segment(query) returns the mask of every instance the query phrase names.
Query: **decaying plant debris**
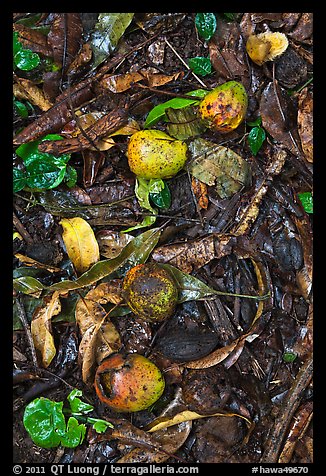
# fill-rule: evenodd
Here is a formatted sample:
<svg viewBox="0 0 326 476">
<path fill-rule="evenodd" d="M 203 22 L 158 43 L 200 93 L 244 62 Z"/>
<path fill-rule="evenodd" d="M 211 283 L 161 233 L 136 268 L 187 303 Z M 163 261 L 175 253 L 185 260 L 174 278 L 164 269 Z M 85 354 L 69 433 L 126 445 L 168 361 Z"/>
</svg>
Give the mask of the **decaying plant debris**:
<svg viewBox="0 0 326 476">
<path fill-rule="evenodd" d="M 14 463 L 22 463 L 278 463 L 313 463 L 312 436 L 312 343 L 313 321 L 312 275 L 313 57 L 313 19 L 311 13 L 124 13 L 15 13 L 13 18 L 14 42 L 14 242 L 14 321 L 13 344 L 14 368 Z M 116 352 L 141 354 L 154 362 L 164 375 L 165 389 L 158 401 L 145 411 L 119 414 L 100 402 L 93 387 L 95 371 L 102 361 Z M 97 426 L 88 426 L 81 444 L 42 448 L 32 442 L 23 424 L 24 408 L 38 396 L 63 403 L 74 388 L 82 391 L 81 399 L 92 407 Z M 175 314 L 162 322 L 140 319 L 128 308 L 121 283 L 129 268 L 144 262 L 156 262 L 172 275 L 179 292 Z M 144 129 L 156 129 L 186 143 L 189 156 L 185 165 L 162 182 L 135 176 L 128 167 L 127 148 L 130 136 Z M 228 81 L 240 82 L 249 98 L 245 118 L 236 129 L 223 133 L 212 130 L 199 118 L 198 105 L 207 92 Z M 286 46 L 276 55 L 271 55 L 267 32 L 279 32 Z"/>
</svg>

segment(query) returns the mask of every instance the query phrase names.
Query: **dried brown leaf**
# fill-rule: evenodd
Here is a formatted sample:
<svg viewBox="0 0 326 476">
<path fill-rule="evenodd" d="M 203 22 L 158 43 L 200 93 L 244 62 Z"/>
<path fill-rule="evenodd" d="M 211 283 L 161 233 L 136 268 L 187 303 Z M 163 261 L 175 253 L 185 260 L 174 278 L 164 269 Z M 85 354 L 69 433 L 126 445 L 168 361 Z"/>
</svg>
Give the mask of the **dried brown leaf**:
<svg viewBox="0 0 326 476">
<path fill-rule="evenodd" d="M 244 39 L 243 38 L 239 26 L 237 22 L 226 22 L 221 17 L 217 15 L 217 25 L 215 33 L 208 44 L 210 57 L 214 70 L 217 71 L 218 75 L 227 80 L 237 77 L 246 88 L 248 88 L 250 84 L 250 78 Z"/>
<path fill-rule="evenodd" d="M 310 422 L 313 416 L 313 401 L 305 401 L 299 408 L 294 416 L 287 436 L 285 442 L 284 446 L 280 455 L 278 459 L 278 463 L 289 463 L 290 461 L 296 445 L 302 438 L 308 428 Z"/>
<path fill-rule="evenodd" d="M 299 96 L 298 103 L 298 129 L 300 137 L 301 143 L 302 148 L 305 155 L 306 160 L 311 163 L 313 162 L 313 96 L 311 91 L 306 87 L 301 92 Z"/>
<path fill-rule="evenodd" d="M 123 301 L 120 294 L 121 288 L 121 282 L 116 280 L 110 282 L 102 283 L 87 293 L 85 297 L 80 299 L 77 303 L 75 313 L 76 321 L 82 335 L 82 339 L 79 349 L 79 361 L 82 367 L 82 373 L 83 381 L 87 384 L 91 384 L 93 381 L 95 365 L 99 365 L 103 359 L 120 349 L 121 345 L 121 341 L 120 336 L 114 325 L 108 318 L 108 314 L 101 304 L 113 303 L 118 304 Z"/>
<path fill-rule="evenodd" d="M 235 224 L 230 233 L 237 236 L 240 236 L 246 233 L 257 218 L 261 202 L 268 190 L 272 178 L 280 173 L 285 162 L 287 154 L 285 150 L 276 148 L 274 156 L 269 162 L 266 167 L 266 174 L 264 178 L 256 183 L 254 192 L 248 204 L 244 204 L 239 209 Z"/>
<path fill-rule="evenodd" d="M 191 182 L 195 197 L 196 197 L 198 204 L 201 209 L 207 209 L 209 201 L 208 202 L 207 185 L 202 182 L 194 177 L 193 176 Z"/>
<path fill-rule="evenodd" d="M 158 262 L 171 264 L 186 273 L 190 273 L 195 269 L 202 267 L 213 259 L 217 257 L 215 252 L 214 239 L 214 235 L 208 235 L 210 236 L 189 242 L 162 246 L 155 249 L 152 254 L 153 259 Z M 218 257 L 223 256 L 223 252 Z"/>
<path fill-rule="evenodd" d="M 19 41 L 23 46 L 24 48 L 29 49 L 36 53 L 43 55 L 47 57 L 51 57 L 53 53 L 52 50 L 48 44 L 47 40 L 47 36 L 35 29 L 26 26 L 21 24 L 15 23 L 13 26 L 13 31 L 19 32 Z"/>
<path fill-rule="evenodd" d="M 13 92 L 15 96 L 19 99 L 23 99 L 27 100 L 33 104 L 38 107 L 43 111 L 47 111 L 51 108 L 53 104 L 46 98 L 42 90 L 36 85 L 31 81 L 27 79 L 17 77 L 16 82 L 13 87 Z"/>
<path fill-rule="evenodd" d="M 20 261 L 27 266 L 30 266 L 35 267 L 39 269 L 43 269 L 48 271 L 52 273 L 61 271 L 61 268 L 56 267 L 42 263 L 22 254 L 18 253 L 17 252 L 14 256 Z"/>
<path fill-rule="evenodd" d="M 266 131 L 278 142 L 289 149 L 293 153 L 296 155 L 301 155 L 301 151 L 298 149 L 298 145 L 296 141 L 298 135 L 296 130 L 293 104 L 291 102 L 290 98 L 285 89 L 279 87 L 276 83 L 270 82 L 265 88 L 262 93 L 259 110 L 262 120 L 262 124 Z"/>
<path fill-rule="evenodd" d="M 48 37 L 48 43 L 51 47 L 53 51 L 53 57 L 56 64 L 61 66 L 63 71 L 65 72 L 78 52 L 82 36 L 83 28 L 80 13 L 56 13 Z"/>
<path fill-rule="evenodd" d="M 44 306 L 35 310 L 31 324 L 31 332 L 35 348 L 41 355 L 41 362 L 43 367 L 47 368 L 50 364 L 56 354 L 56 350 L 52 333 L 52 329 L 51 320 L 53 316 L 58 315 L 61 310 L 61 305 L 58 292 L 54 292 L 52 296 L 44 298 L 45 306 Z"/>
</svg>

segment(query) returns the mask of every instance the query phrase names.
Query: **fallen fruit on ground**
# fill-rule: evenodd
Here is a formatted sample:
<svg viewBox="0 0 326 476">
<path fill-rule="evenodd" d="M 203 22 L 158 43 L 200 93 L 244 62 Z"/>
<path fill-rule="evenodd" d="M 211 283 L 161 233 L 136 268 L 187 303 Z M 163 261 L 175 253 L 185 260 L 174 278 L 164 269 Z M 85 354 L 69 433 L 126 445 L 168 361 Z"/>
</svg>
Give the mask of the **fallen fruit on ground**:
<svg viewBox="0 0 326 476">
<path fill-rule="evenodd" d="M 147 409 L 157 401 L 163 393 L 165 385 L 164 378 L 159 368 L 152 362 L 144 356 L 137 354 L 129 354 L 125 355 L 118 353 L 111 356 L 100 364 L 97 370 L 94 383 L 96 392 L 100 400 L 114 410 L 120 412 L 135 412 Z"/>
<path fill-rule="evenodd" d="M 201 102 L 199 106 L 199 112 L 201 117 L 208 125 L 212 129 L 224 133 L 229 132 L 237 128 L 245 118 L 248 103 L 248 99 L 246 91 L 243 85 L 236 81 L 228 81 L 218 86 L 208 93 Z"/>
<path fill-rule="evenodd" d="M 157 130 L 143 130 L 135 133 L 131 136 L 128 145 L 127 153 L 129 166 L 132 172 L 139 177 L 147 179 L 159 179 L 170 178 L 176 175 L 183 167 L 187 159 L 187 145 L 182 141 L 174 139 L 164 132 Z"/>
<path fill-rule="evenodd" d="M 178 299 L 178 290 L 173 276 L 165 269 L 157 263 L 139 264 L 132 268 L 126 275 L 123 282 L 123 287 L 124 297 L 128 305 L 134 313 L 138 317 L 149 322 L 159 322 L 171 316 L 175 309 Z"/>
<path fill-rule="evenodd" d="M 260 66 L 267 61 L 272 61 L 279 56 L 284 53 L 288 46 L 288 40 L 285 34 L 278 32 L 264 32 L 257 35 L 250 35 L 247 41 L 246 45 L 246 49 L 249 56 L 253 62 Z"/>
</svg>

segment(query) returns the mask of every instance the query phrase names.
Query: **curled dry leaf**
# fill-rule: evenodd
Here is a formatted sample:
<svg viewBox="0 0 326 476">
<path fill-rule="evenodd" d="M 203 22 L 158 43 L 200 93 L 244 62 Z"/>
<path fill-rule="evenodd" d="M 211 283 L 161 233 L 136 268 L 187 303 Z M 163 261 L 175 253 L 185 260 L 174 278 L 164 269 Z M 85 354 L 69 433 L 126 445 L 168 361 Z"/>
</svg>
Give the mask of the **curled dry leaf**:
<svg viewBox="0 0 326 476">
<path fill-rule="evenodd" d="M 198 419 L 211 417 L 215 416 L 224 417 L 238 417 L 244 419 L 249 426 L 253 423 L 250 420 L 243 416 L 236 413 L 221 413 L 219 412 L 211 414 L 203 415 L 193 411 L 187 410 L 181 411 L 183 412 L 178 413 L 172 417 L 159 417 L 150 423 L 147 427 L 148 432 L 154 432 L 166 428 L 173 426 L 182 422 L 195 420 Z"/>
<path fill-rule="evenodd" d="M 35 267 L 39 269 L 43 269 L 48 271 L 52 273 L 61 271 L 61 268 L 56 267 L 42 263 L 22 254 L 18 253 L 17 252 L 14 256 L 20 261 L 27 266 L 30 266 Z"/>
<path fill-rule="evenodd" d="M 104 75 L 101 81 L 100 80 L 100 84 L 104 89 L 108 89 L 114 93 L 120 93 L 125 91 L 129 89 L 133 84 L 141 81 L 145 81 L 149 87 L 156 87 L 161 86 L 167 83 L 178 79 L 182 72 L 178 72 L 172 75 L 168 75 L 160 73 L 152 73 L 145 69 L 141 69 L 141 70 L 124 74 Z"/>
<path fill-rule="evenodd" d="M 82 337 L 79 349 L 79 359 L 82 369 L 82 375 L 83 381 L 87 384 L 91 384 L 93 381 L 95 365 L 99 365 L 103 359 L 107 357 L 114 352 L 117 352 L 121 346 L 120 336 L 113 323 L 109 321 L 107 312 L 101 304 L 111 303 L 116 304 L 120 303 L 122 299 L 120 295 L 120 287 L 118 282 L 114 282 L 102 283 L 92 290 L 88 292 L 84 298 L 79 299 L 76 305 L 75 315 Z"/>
<path fill-rule="evenodd" d="M 192 423 L 191 419 L 186 421 L 182 421 L 168 428 L 163 428 L 155 430 L 155 434 L 152 435 L 148 432 L 144 432 L 148 438 L 154 438 L 158 450 L 150 448 L 144 450 L 143 448 L 134 448 L 117 461 L 119 463 L 134 463 L 138 462 L 147 463 L 161 463 L 165 461 L 170 457 L 183 445 L 190 433 L 192 427 Z M 164 409 L 159 418 L 170 418 L 177 413 L 185 410 L 185 406 L 181 399 L 181 394 L 180 389 L 178 389 L 175 396 L 168 406 Z"/>
<path fill-rule="evenodd" d="M 215 185 L 217 192 L 222 199 L 229 198 L 243 187 L 248 185 L 251 180 L 251 172 L 249 164 L 240 156 L 230 149 L 200 138 L 196 138 L 189 143 L 190 162 L 189 160 L 188 171 L 195 177 L 206 184 L 211 186 Z"/>
<path fill-rule="evenodd" d="M 227 245 L 229 238 L 225 239 L 224 242 L 225 247 L 220 247 L 218 254 L 215 249 L 215 242 L 214 235 L 208 235 L 210 236 L 187 242 L 160 246 L 153 251 L 152 258 L 156 261 L 162 263 L 168 263 L 176 267 L 186 273 L 190 273 L 194 270 L 198 269 L 208 263 L 215 258 L 220 258 L 229 252 Z"/>
<path fill-rule="evenodd" d="M 47 368 L 50 364 L 56 354 L 56 350 L 52 333 L 52 328 L 51 321 L 52 317 L 58 314 L 61 309 L 61 305 L 58 292 L 54 292 L 51 296 L 44 298 L 45 306 L 36 309 L 33 316 L 31 324 L 31 332 L 35 348 L 41 356 L 41 362 L 43 367 Z"/>
<path fill-rule="evenodd" d="M 63 228 L 63 232 L 62 236 L 69 257 L 77 271 L 77 272 L 82 273 L 86 271 L 100 259 L 99 249 L 98 244 L 91 226 L 83 219 L 79 217 L 73 218 L 64 218 L 59 222 Z"/>
<path fill-rule="evenodd" d="M 27 79 L 17 77 L 16 82 L 13 87 L 13 92 L 16 98 L 28 100 L 30 102 L 34 105 L 38 107 L 43 111 L 46 111 L 52 107 L 52 103 L 46 99 L 44 94 L 42 90 L 36 85 L 31 81 Z"/>
<path fill-rule="evenodd" d="M 311 163 L 313 162 L 313 97 L 312 93 L 308 88 L 304 88 L 301 92 L 299 96 L 298 103 L 299 108 L 298 111 L 298 129 L 300 137 L 301 143 L 302 148 L 305 155 L 306 160 Z"/>
</svg>

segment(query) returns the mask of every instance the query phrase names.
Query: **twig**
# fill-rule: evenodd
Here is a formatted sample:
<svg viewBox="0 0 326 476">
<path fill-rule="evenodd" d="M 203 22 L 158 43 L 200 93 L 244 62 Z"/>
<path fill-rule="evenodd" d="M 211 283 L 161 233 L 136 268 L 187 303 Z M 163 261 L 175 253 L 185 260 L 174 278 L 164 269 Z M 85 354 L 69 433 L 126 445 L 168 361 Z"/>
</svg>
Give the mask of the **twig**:
<svg viewBox="0 0 326 476">
<path fill-rule="evenodd" d="M 193 100 L 200 101 L 201 98 L 197 96 L 186 95 L 184 94 L 180 94 L 164 90 L 165 91 L 154 88 L 138 83 L 133 83 L 132 86 L 148 90 L 152 92 L 179 98 L 181 98 Z"/>
<path fill-rule="evenodd" d="M 289 390 L 285 400 L 280 409 L 277 416 L 276 416 L 274 425 L 267 436 L 267 441 L 265 451 L 259 463 L 278 463 L 278 458 L 288 425 L 300 403 L 300 397 L 303 391 L 308 385 L 312 379 L 313 361 L 313 354 L 311 353 L 300 369 L 290 389 Z"/>
<path fill-rule="evenodd" d="M 17 230 L 22 236 L 25 241 L 29 244 L 33 244 L 34 243 L 33 239 L 29 233 L 27 231 L 23 225 L 14 212 L 13 213 L 13 222 L 14 226 Z"/>
<path fill-rule="evenodd" d="M 36 369 L 38 369 L 38 364 L 37 359 L 36 352 L 30 329 L 27 321 L 24 307 L 20 300 L 20 297 L 17 297 L 16 302 L 17 303 L 18 315 L 26 333 L 32 356 L 33 366 Z"/>
<path fill-rule="evenodd" d="M 205 84 L 191 69 L 183 59 L 169 42 L 165 37 L 164 40 L 166 43 L 178 58 L 184 65 L 192 74 L 196 79 L 204 88 L 208 89 L 208 88 Z"/>
</svg>

